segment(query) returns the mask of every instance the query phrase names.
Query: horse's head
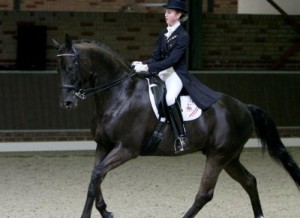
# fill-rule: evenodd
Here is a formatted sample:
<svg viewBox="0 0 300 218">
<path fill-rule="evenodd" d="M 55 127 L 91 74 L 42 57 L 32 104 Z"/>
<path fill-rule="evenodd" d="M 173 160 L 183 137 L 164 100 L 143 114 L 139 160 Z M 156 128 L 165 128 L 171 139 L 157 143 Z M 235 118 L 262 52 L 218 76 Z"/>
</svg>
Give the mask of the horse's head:
<svg viewBox="0 0 300 218">
<path fill-rule="evenodd" d="M 61 45 L 53 39 L 54 46 L 58 49 L 58 53 L 57 58 L 58 56 L 57 70 L 60 75 L 61 81 L 61 95 L 60 104 L 62 108 L 67 109 L 72 109 L 77 107 L 77 99 L 74 93 L 78 91 L 82 88 L 83 82 L 80 69 L 79 56 L 76 50 L 73 46 L 70 38 L 67 34 L 65 37 L 65 45 Z"/>
<path fill-rule="evenodd" d="M 61 45 L 53 39 L 54 45 L 58 50 L 58 59 L 57 70 L 61 77 L 61 106 L 66 109 L 71 109 L 77 107 L 77 100 L 76 96 L 82 99 L 101 91 L 109 89 L 119 84 L 133 76 L 134 74 L 128 63 L 127 63 L 115 52 L 107 46 L 99 42 L 87 40 L 80 40 L 73 44 L 68 35 L 65 36 L 65 44 Z M 88 88 L 83 87 L 89 81 L 90 87 Z"/>
</svg>

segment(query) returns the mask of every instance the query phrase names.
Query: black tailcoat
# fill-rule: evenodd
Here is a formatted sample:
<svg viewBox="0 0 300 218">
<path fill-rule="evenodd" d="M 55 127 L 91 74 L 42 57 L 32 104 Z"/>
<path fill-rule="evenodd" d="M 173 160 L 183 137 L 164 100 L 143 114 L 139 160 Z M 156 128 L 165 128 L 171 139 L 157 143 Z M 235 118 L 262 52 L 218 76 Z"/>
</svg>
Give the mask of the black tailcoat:
<svg viewBox="0 0 300 218">
<path fill-rule="evenodd" d="M 168 68 L 173 67 L 175 71 L 181 79 L 183 86 L 198 107 L 204 110 L 208 109 L 213 103 L 220 99 L 221 94 L 212 90 L 201 82 L 194 76 L 188 72 L 187 66 L 185 62 L 185 53 L 189 45 L 189 36 L 182 26 L 181 24 L 173 33 L 167 40 L 165 34 L 167 31 L 166 29 L 161 31 L 158 38 L 155 49 L 153 51 L 151 59 L 143 62 L 143 63 L 148 65 L 149 71 L 151 73 L 158 73 Z"/>
</svg>

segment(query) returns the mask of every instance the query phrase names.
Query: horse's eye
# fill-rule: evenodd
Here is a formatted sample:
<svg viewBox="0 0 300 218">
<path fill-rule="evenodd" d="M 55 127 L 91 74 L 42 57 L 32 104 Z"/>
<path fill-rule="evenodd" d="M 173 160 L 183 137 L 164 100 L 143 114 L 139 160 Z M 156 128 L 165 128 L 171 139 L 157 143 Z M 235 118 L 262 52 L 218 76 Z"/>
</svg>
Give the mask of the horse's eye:
<svg viewBox="0 0 300 218">
<path fill-rule="evenodd" d="M 68 65 L 70 66 L 67 66 L 67 71 L 70 72 L 73 70 L 73 66 L 72 65 Z"/>
</svg>

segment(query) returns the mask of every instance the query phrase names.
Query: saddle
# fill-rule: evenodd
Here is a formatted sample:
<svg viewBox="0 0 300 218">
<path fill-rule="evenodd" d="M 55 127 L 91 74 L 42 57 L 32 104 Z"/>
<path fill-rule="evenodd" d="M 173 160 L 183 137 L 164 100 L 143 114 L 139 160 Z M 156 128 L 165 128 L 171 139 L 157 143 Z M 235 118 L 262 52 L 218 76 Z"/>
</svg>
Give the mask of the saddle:
<svg viewBox="0 0 300 218">
<path fill-rule="evenodd" d="M 151 92 L 149 95 L 150 97 L 151 102 L 154 102 L 157 110 L 156 112 L 154 107 L 154 111 L 157 115 L 158 113 L 158 118 L 160 119 L 163 117 L 167 117 L 168 112 L 167 107 L 166 100 L 165 102 L 166 88 L 165 84 L 157 75 L 153 75 L 148 78 L 149 88 L 149 92 Z M 151 98 L 153 96 L 153 99 L 151 99 Z M 152 93 L 154 95 L 151 95 L 151 94 Z M 163 120 L 161 121 L 166 121 L 164 120 Z"/>
<path fill-rule="evenodd" d="M 146 78 L 148 82 L 149 92 L 150 101 L 151 101 L 154 112 L 159 119 L 157 124 L 155 130 L 152 135 L 149 139 L 148 142 L 143 148 L 140 154 L 143 155 L 147 155 L 155 151 L 163 137 L 163 132 L 167 124 L 166 122 L 167 106 L 165 99 L 166 91 L 166 87 L 164 82 L 156 75 L 151 75 L 150 77 Z M 153 107 L 153 102 L 155 105 L 155 107 Z"/>
<path fill-rule="evenodd" d="M 170 120 L 169 110 L 165 99 L 166 91 L 166 87 L 164 81 L 162 81 L 158 75 L 152 75 L 146 78 L 148 83 L 149 91 L 149 96 L 152 106 L 154 112 L 158 120 L 155 130 L 145 146 L 144 146 L 142 150 L 141 155 L 146 155 L 151 153 L 155 151 L 163 137 L 163 133 L 168 121 Z M 182 112 L 182 114 L 184 121 L 188 121 L 196 119 L 200 116 L 202 111 L 194 104 L 189 96 L 182 92 L 179 96 L 176 101 L 176 105 Z"/>
</svg>

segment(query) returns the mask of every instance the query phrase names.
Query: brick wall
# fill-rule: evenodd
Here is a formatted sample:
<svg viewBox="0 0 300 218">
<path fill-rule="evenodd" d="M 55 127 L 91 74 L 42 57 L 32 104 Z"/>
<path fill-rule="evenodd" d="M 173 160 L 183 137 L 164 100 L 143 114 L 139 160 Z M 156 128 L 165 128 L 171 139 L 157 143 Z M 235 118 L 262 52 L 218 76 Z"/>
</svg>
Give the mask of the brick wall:
<svg viewBox="0 0 300 218">
<path fill-rule="evenodd" d="M 51 70 L 55 68 L 56 58 L 56 51 L 52 46 L 52 37 L 61 42 L 63 42 L 65 32 L 69 34 L 75 39 L 82 39 L 82 38 L 99 40 L 111 47 L 129 60 L 142 60 L 148 58 L 151 53 L 160 29 L 165 26 L 163 14 L 128 13 L 113 13 L 59 12 L 22 12 L 2 11 L 0 14 L 0 69 L 14 69 L 16 65 L 17 35 L 17 25 L 21 23 L 47 26 L 47 69 Z M 268 69 L 271 65 L 283 52 L 292 47 L 299 37 L 296 31 L 286 24 L 281 16 L 267 15 L 263 16 L 243 15 L 203 14 L 203 34 L 202 39 L 203 61 L 204 68 L 209 70 L 218 69 L 242 70 L 246 69 L 263 70 Z M 291 56 L 280 69 L 285 70 L 298 70 L 300 67 L 300 51 Z M 300 16 L 294 16 L 299 22 Z"/>
<path fill-rule="evenodd" d="M 227 1 L 221 0 L 215 0 L 214 13 L 220 13 L 225 14 L 223 13 L 230 14 L 235 14 L 237 13 L 238 1 L 239 0 L 225 0 Z"/>
<path fill-rule="evenodd" d="M 120 13 L 91 13 L 55 12 L 0 12 L 0 41 L 0 67 L 14 69 L 16 64 L 17 36 L 17 27 L 18 23 L 47 26 L 47 68 L 53 70 L 56 62 L 56 51 L 53 47 L 52 38 L 55 38 L 58 42 L 63 42 L 65 32 L 75 39 L 95 39 L 104 43 L 110 46 L 115 50 L 126 57 L 130 60 L 135 60 L 148 57 L 152 50 L 157 36 L 160 30 L 165 25 L 163 20 L 161 14 Z"/>
<path fill-rule="evenodd" d="M 238 0 L 214 0 L 214 2 L 213 13 L 222 14 L 236 14 L 238 10 Z M 204 0 L 203 3 L 203 12 L 207 12 L 208 2 Z"/>
<path fill-rule="evenodd" d="M 268 15 L 252 16 L 254 15 L 224 15 L 204 14 L 203 31 L 203 64 L 205 69 L 237 69 L 241 70 L 250 69 L 254 69 L 258 70 L 269 69 L 272 64 L 276 60 L 285 52 L 300 40 L 299 35 L 290 25 L 286 24 L 282 16 Z M 281 66 L 281 69 L 286 70 L 300 70 L 300 54 L 299 50 L 286 60 L 285 64 Z M 300 23 L 300 16 L 293 17 Z"/>
<path fill-rule="evenodd" d="M 68 11 L 77 12 L 81 11 L 108 12 L 117 12 L 130 11 L 152 13 L 158 13 L 162 12 L 161 7 L 155 7 L 143 6 L 143 4 L 150 3 L 164 3 L 167 1 L 161 0 L 74 0 L 70 2 L 70 0 L 22 0 L 20 4 L 20 11 Z M 237 13 L 237 0 L 215 0 L 214 13 Z M 13 10 L 13 0 L 1 0 L 0 6 L 0 10 Z M 207 8 L 207 0 L 203 0 L 203 11 L 205 12 Z"/>
<path fill-rule="evenodd" d="M 156 7 L 142 7 L 138 5 L 141 3 L 149 3 L 147 2 L 156 3 L 162 3 L 162 0 L 73 0 L 70 4 L 70 0 L 38 0 L 40 1 L 32 0 L 23 0 L 20 6 L 21 10 L 28 10 L 32 11 L 35 10 L 39 11 L 43 10 L 48 11 L 86 11 L 109 12 L 119 12 L 129 10 L 148 12 L 152 12 L 153 11 L 157 12 L 163 9 Z"/>
<path fill-rule="evenodd" d="M 3 10 L 12 10 L 13 8 L 13 0 L 1 0 L 0 5 L 0 11 Z"/>
</svg>

